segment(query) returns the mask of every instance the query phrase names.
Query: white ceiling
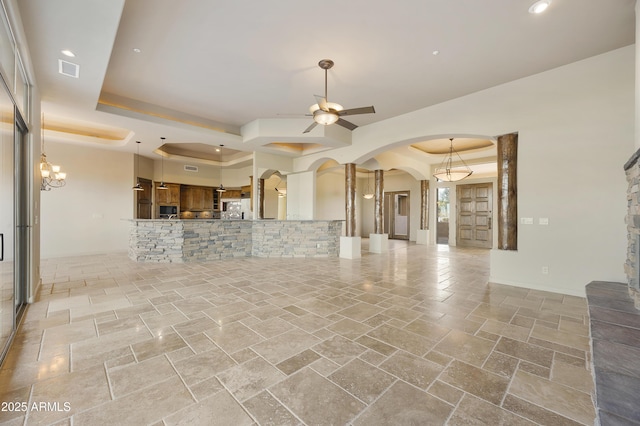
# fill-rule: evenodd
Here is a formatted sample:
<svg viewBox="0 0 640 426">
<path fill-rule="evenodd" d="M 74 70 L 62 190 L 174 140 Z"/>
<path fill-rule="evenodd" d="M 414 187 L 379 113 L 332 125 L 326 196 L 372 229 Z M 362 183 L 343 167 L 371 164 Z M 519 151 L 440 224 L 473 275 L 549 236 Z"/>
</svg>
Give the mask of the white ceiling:
<svg viewBox="0 0 640 426">
<path fill-rule="evenodd" d="M 151 156 L 164 135 L 168 143 L 221 144 L 237 150 L 261 150 L 278 138 L 243 146 L 240 127 L 257 119 L 270 118 L 293 121 L 300 129 L 300 143 L 308 143 L 301 133 L 313 120 L 304 116 L 315 97 L 324 92 L 324 71 L 317 66 L 319 59 L 330 58 L 336 62 L 328 75 L 328 99 L 349 108 L 374 105 L 377 113 L 349 117 L 349 121 L 362 126 L 635 43 L 634 0 L 554 0 L 548 10 L 539 16 L 527 12 L 533 0 L 401 0 L 394 2 L 373 2 L 369 0 L 326 0 L 319 2 L 292 0 L 244 0 L 228 1 L 196 0 L 19 0 L 19 4 L 37 82 L 42 95 L 44 119 L 128 135 L 110 142 L 80 134 L 57 133 L 56 140 L 91 144 L 100 143 L 104 148 L 135 152 L 135 140 L 142 140 L 141 153 Z M 76 79 L 58 74 L 58 58 L 80 65 L 80 77 Z M 59 51 L 70 48 L 77 56 L 67 59 Z"/>
</svg>

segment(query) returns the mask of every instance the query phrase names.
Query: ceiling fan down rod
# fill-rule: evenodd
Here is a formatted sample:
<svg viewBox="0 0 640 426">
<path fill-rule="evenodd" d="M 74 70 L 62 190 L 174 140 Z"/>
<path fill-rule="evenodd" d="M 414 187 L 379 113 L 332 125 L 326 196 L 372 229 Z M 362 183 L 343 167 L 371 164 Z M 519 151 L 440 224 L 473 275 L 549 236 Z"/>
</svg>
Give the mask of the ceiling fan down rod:
<svg viewBox="0 0 640 426">
<path fill-rule="evenodd" d="M 328 91 L 327 87 L 328 87 L 327 83 L 328 77 L 328 69 L 330 69 L 333 67 L 334 63 L 332 60 L 328 59 L 322 59 L 324 60 L 320 60 L 318 64 L 320 68 L 324 69 L 325 71 L 325 102 L 328 102 Z"/>
</svg>

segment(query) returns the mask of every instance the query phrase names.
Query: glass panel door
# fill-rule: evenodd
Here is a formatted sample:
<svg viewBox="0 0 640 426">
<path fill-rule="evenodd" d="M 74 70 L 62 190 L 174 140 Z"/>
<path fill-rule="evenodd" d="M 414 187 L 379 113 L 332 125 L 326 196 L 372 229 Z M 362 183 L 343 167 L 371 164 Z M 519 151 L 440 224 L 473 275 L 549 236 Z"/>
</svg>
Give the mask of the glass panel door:
<svg viewBox="0 0 640 426">
<path fill-rule="evenodd" d="M 30 183 L 30 149 L 27 136 L 28 131 L 18 112 L 15 118 L 14 138 L 15 164 L 15 175 L 16 179 L 14 199 L 15 211 L 14 221 L 16 226 L 15 245 L 15 268 L 14 275 L 15 289 L 14 300 L 16 320 L 15 325 L 19 324 L 20 317 L 27 303 L 27 290 L 30 277 L 29 261 L 30 257 L 30 235 L 31 231 L 30 218 Z"/>
<path fill-rule="evenodd" d="M 445 187 L 446 188 L 437 188 L 437 244 L 448 244 L 449 240 L 449 229 L 450 207 L 449 195 L 450 189 Z"/>
<path fill-rule="evenodd" d="M 14 282 L 14 273 L 15 267 L 14 260 L 15 202 L 14 198 L 15 184 L 14 176 L 15 172 L 14 127 L 14 108 L 13 103 L 1 79 L 0 80 L 0 208 L 0 337 L 0 355 L 4 355 L 15 327 Z"/>
<path fill-rule="evenodd" d="M 398 239 L 409 239 L 409 195 L 407 191 L 406 193 L 396 193 L 395 196 L 394 229 L 394 233 L 393 238 Z"/>
</svg>

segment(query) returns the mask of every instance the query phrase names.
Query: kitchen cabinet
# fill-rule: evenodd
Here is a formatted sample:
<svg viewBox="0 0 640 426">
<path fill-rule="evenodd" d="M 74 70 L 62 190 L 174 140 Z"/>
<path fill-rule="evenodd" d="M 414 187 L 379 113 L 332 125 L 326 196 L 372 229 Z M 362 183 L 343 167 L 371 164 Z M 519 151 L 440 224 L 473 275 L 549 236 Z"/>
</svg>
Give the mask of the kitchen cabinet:
<svg viewBox="0 0 640 426">
<path fill-rule="evenodd" d="M 165 184 L 168 189 L 162 190 L 157 187 L 161 184 L 157 182 L 155 183 L 156 190 L 155 192 L 156 196 L 156 205 L 179 205 L 181 200 L 180 199 L 180 184 L 171 184 L 169 183 Z"/>
<path fill-rule="evenodd" d="M 213 188 L 209 187 L 193 186 L 182 185 L 180 193 L 180 211 L 198 211 L 213 210 L 214 199 Z"/>
<path fill-rule="evenodd" d="M 223 193 L 221 193 L 221 198 L 226 199 L 240 199 L 241 197 L 241 190 L 239 189 L 227 189 L 227 191 Z"/>
</svg>

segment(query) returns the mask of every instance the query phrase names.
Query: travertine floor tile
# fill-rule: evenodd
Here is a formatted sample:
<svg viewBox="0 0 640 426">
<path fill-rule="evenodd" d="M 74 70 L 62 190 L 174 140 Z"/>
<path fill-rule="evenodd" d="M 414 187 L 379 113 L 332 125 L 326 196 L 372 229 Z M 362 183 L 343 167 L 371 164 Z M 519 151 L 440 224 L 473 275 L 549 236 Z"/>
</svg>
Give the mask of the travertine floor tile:
<svg viewBox="0 0 640 426">
<path fill-rule="evenodd" d="M 244 363 L 225 370 L 217 375 L 220 381 L 234 396 L 238 400 L 243 401 L 257 394 L 272 385 L 282 380 L 287 376 L 262 358 L 256 357 Z"/>
<path fill-rule="evenodd" d="M 390 241 L 390 252 L 383 254 L 364 253 L 361 259 L 275 259 L 247 258 L 183 264 L 150 264 L 130 262 L 125 253 L 42 260 L 43 288 L 40 299 L 29 307 L 21 329 L 0 373 L 0 390 L 3 400 L 70 402 L 69 411 L 51 412 L 36 411 L 1 417 L 8 424 L 147 424 L 158 426 L 174 424 L 293 425 L 338 424 L 373 425 L 425 424 L 429 425 L 490 424 L 592 425 L 593 417 L 588 314 L 583 298 L 488 283 L 488 251 Z"/>
<path fill-rule="evenodd" d="M 440 377 L 441 380 L 464 391 L 497 405 L 501 402 L 509 384 L 509 380 L 505 378 L 465 363 L 460 361 L 454 360 L 446 369 Z"/>
<path fill-rule="evenodd" d="M 521 399 L 531 402 L 540 406 L 546 407 L 571 419 L 586 424 L 592 424 L 595 418 L 595 413 L 592 401 L 590 395 L 549 380 L 521 371 L 518 371 L 515 376 L 509 392 Z"/>
<path fill-rule="evenodd" d="M 159 356 L 143 362 L 131 364 L 121 367 L 115 367 L 107 371 L 113 395 L 116 399 L 125 395 L 159 382 L 166 380 L 177 375 L 170 363 L 164 356 Z"/>
<path fill-rule="evenodd" d="M 473 365 L 480 366 L 484 363 L 495 345 L 493 341 L 467 334 L 458 330 L 451 330 L 434 348 L 434 350 Z"/>
<path fill-rule="evenodd" d="M 364 426 L 376 424 L 387 425 L 399 425 L 424 424 L 443 425 L 454 407 L 399 380 L 374 403 L 369 409 L 356 419 L 353 425 Z"/>
<path fill-rule="evenodd" d="M 119 398 L 74 415 L 73 420 L 74 424 L 89 425 L 95 425 L 108 423 L 121 425 L 148 424 L 159 421 L 164 417 L 176 412 L 193 403 L 193 399 L 178 376 L 167 380 L 137 391 L 122 398 Z"/>
<path fill-rule="evenodd" d="M 371 403 L 386 389 L 396 380 L 393 376 L 369 364 L 358 359 L 355 359 L 330 375 L 329 378 L 334 382 L 350 393 L 366 403 Z"/>
<path fill-rule="evenodd" d="M 352 419 L 366 406 L 339 387 L 310 369 L 304 369 L 271 388 L 270 391 L 296 415 L 305 422 L 309 424 L 346 424 Z M 313 407 L 323 407 L 322 411 Z"/>
<path fill-rule="evenodd" d="M 500 425 L 519 426 L 534 426 L 537 424 L 513 413 L 475 397 L 466 394 L 449 420 L 449 424 L 455 425 L 468 424 Z M 475 419 L 473 423 L 468 419 Z"/>
</svg>

